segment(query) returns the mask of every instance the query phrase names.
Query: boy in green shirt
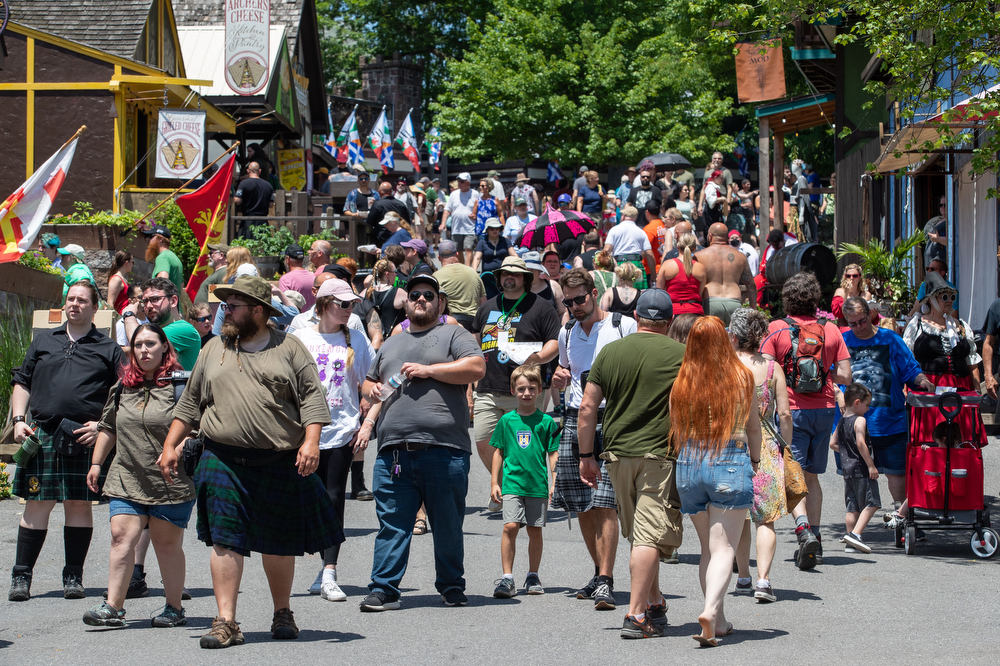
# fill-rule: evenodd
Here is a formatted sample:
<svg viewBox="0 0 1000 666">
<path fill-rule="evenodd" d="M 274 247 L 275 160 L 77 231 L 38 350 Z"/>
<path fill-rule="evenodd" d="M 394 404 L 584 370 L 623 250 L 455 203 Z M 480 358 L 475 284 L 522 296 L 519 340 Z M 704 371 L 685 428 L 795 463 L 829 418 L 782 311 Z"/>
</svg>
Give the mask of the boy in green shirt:
<svg viewBox="0 0 1000 666">
<path fill-rule="evenodd" d="M 545 524 L 547 507 L 552 491 L 549 470 L 555 470 L 559 445 L 558 428 L 552 418 L 535 408 L 535 401 L 542 388 L 542 377 L 536 365 L 521 365 L 513 371 L 511 377 L 511 392 L 518 400 L 518 408 L 500 418 L 489 443 L 495 448 L 493 457 L 491 499 L 495 502 L 502 502 L 504 526 L 501 544 L 503 575 L 494 593 L 494 598 L 510 598 L 516 595 L 513 574 L 513 566 L 516 549 L 515 542 L 521 525 L 526 525 L 529 542 L 529 569 L 524 586 L 527 594 L 545 594 L 537 573 L 542 553 L 542 528 Z M 503 480 L 501 488 L 501 468 Z"/>
</svg>

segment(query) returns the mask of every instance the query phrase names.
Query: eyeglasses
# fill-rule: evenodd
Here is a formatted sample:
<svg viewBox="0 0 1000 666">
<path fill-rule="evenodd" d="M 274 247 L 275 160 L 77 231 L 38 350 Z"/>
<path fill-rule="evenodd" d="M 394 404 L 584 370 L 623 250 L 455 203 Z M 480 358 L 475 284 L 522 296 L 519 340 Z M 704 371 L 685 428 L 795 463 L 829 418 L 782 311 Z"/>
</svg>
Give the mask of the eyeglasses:
<svg viewBox="0 0 1000 666">
<path fill-rule="evenodd" d="M 212 319 L 212 317 L 208 315 L 201 317 L 193 317 L 192 320 L 201 323 L 206 323 Z"/>
<path fill-rule="evenodd" d="M 937 297 L 940 301 L 947 302 L 957 301 L 958 295 L 954 293 L 944 293 L 942 294 L 938 294 Z"/>
<path fill-rule="evenodd" d="M 241 307 L 253 307 L 249 304 L 240 303 L 232 304 L 226 303 L 222 303 L 220 307 L 225 312 L 230 312 L 235 310 Z"/>
<path fill-rule="evenodd" d="M 845 277 L 851 279 L 856 279 L 861 277 L 861 275 L 857 273 L 853 273 L 855 274 L 846 274 Z"/>
<path fill-rule="evenodd" d="M 856 328 L 862 326 L 866 321 L 865 317 L 856 321 L 847 320 L 847 323 L 850 328 Z"/>
<path fill-rule="evenodd" d="M 142 298 L 139 302 L 143 307 L 151 304 L 156 307 L 162 300 L 166 298 L 166 295 L 161 295 L 159 296 L 155 296 Z"/>
<path fill-rule="evenodd" d="M 411 302 L 415 302 L 422 296 L 426 302 L 431 302 L 435 299 L 436 295 L 433 291 L 409 291 L 408 297 Z"/>
<path fill-rule="evenodd" d="M 352 310 L 356 302 L 356 301 L 351 300 L 349 301 L 345 301 L 337 302 L 337 304 L 341 309 L 346 310 Z"/>
<path fill-rule="evenodd" d="M 574 305 L 583 305 L 587 301 L 589 294 L 585 294 L 572 298 L 563 298 L 562 303 L 566 308 L 570 308 Z"/>
</svg>

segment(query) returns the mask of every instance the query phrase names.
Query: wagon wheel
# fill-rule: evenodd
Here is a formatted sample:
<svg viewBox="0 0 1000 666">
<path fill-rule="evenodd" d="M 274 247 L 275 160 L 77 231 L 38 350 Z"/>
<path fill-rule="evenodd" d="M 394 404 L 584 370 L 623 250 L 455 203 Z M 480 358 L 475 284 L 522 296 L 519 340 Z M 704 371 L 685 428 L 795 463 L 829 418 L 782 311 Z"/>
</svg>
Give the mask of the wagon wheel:
<svg viewBox="0 0 1000 666">
<path fill-rule="evenodd" d="M 904 548 L 904 539 L 903 526 L 899 523 L 894 529 L 894 543 L 896 548 Z"/>
<path fill-rule="evenodd" d="M 996 552 L 1000 541 L 997 532 L 990 528 L 983 528 L 982 532 L 983 536 L 981 541 L 978 534 L 973 533 L 970 544 L 974 555 L 979 558 L 984 559 L 992 557 Z"/>
<path fill-rule="evenodd" d="M 905 536 L 904 549 L 905 554 L 910 555 L 914 554 L 915 550 L 916 536 L 916 528 L 913 524 L 906 526 L 906 532 Z"/>
</svg>

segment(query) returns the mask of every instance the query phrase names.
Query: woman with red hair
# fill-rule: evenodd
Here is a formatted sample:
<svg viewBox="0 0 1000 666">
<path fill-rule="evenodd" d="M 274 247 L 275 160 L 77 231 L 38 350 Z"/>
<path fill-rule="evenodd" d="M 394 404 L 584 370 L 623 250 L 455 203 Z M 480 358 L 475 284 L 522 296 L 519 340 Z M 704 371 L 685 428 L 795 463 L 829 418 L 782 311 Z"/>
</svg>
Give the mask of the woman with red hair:
<svg viewBox="0 0 1000 666">
<path fill-rule="evenodd" d="M 173 373 L 182 369 L 163 329 L 148 323 L 139 326 L 132 335 L 129 363 L 123 368 L 120 381 L 112 388 L 101 418 L 87 484 L 92 492 L 100 492 L 110 498 L 110 520 L 112 537 L 107 601 L 84 613 L 83 622 L 91 626 L 124 627 L 124 603 L 134 565 L 134 548 L 147 524 L 163 580 L 166 606 L 152 621 L 152 627 L 173 627 L 187 624 L 181 598 L 184 584 L 185 564 L 182 542 L 195 500 L 194 484 L 181 465 L 172 483 L 165 482 L 156 464 L 173 419 L 174 399 Z M 102 490 L 98 486 L 101 465 L 114 449 L 114 457 Z"/>
<path fill-rule="evenodd" d="M 685 357 L 670 396 L 671 434 L 673 445 L 678 451 L 677 482 L 683 513 L 689 514 L 698 534 L 701 545 L 700 580 L 705 598 L 704 611 L 699 617 L 702 633 L 692 637 L 704 647 L 718 646 L 718 637 L 732 633 L 732 624 L 725 620 L 723 600 L 731 576 L 735 552 L 748 510 L 753 504 L 753 476 L 760 461 L 761 429 L 753 375 L 738 359 L 720 318 L 710 316 L 699 318 L 692 327 L 687 340 Z"/>
</svg>

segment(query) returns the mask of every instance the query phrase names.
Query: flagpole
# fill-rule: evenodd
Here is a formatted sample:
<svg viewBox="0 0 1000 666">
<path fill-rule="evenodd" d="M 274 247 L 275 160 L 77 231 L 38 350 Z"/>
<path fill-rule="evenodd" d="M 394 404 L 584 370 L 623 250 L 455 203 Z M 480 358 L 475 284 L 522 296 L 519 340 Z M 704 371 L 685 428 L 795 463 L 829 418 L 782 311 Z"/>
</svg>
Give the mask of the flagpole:
<svg viewBox="0 0 1000 666">
<path fill-rule="evenodd" d="M 71 142 L 75 140 L 87 129 L 87 125 L 82 125 L 70 139 L 66 141 L 60 149 L 61 150 L 67 147 Z"/>
<path fill-rule="evenodd" d="M 175 195 L 200 176 L 211 167 L 235 149 L 240 145 L 240 141 L 236 141 L 230 148 L 212 162 L 205 167 L 197 174 L 175 190 L 166 198 L 139 218 L 133 224 L 134 228 L 141 222 L 158 209 L 173 198 L 174 194 Z"/>
</svg>

